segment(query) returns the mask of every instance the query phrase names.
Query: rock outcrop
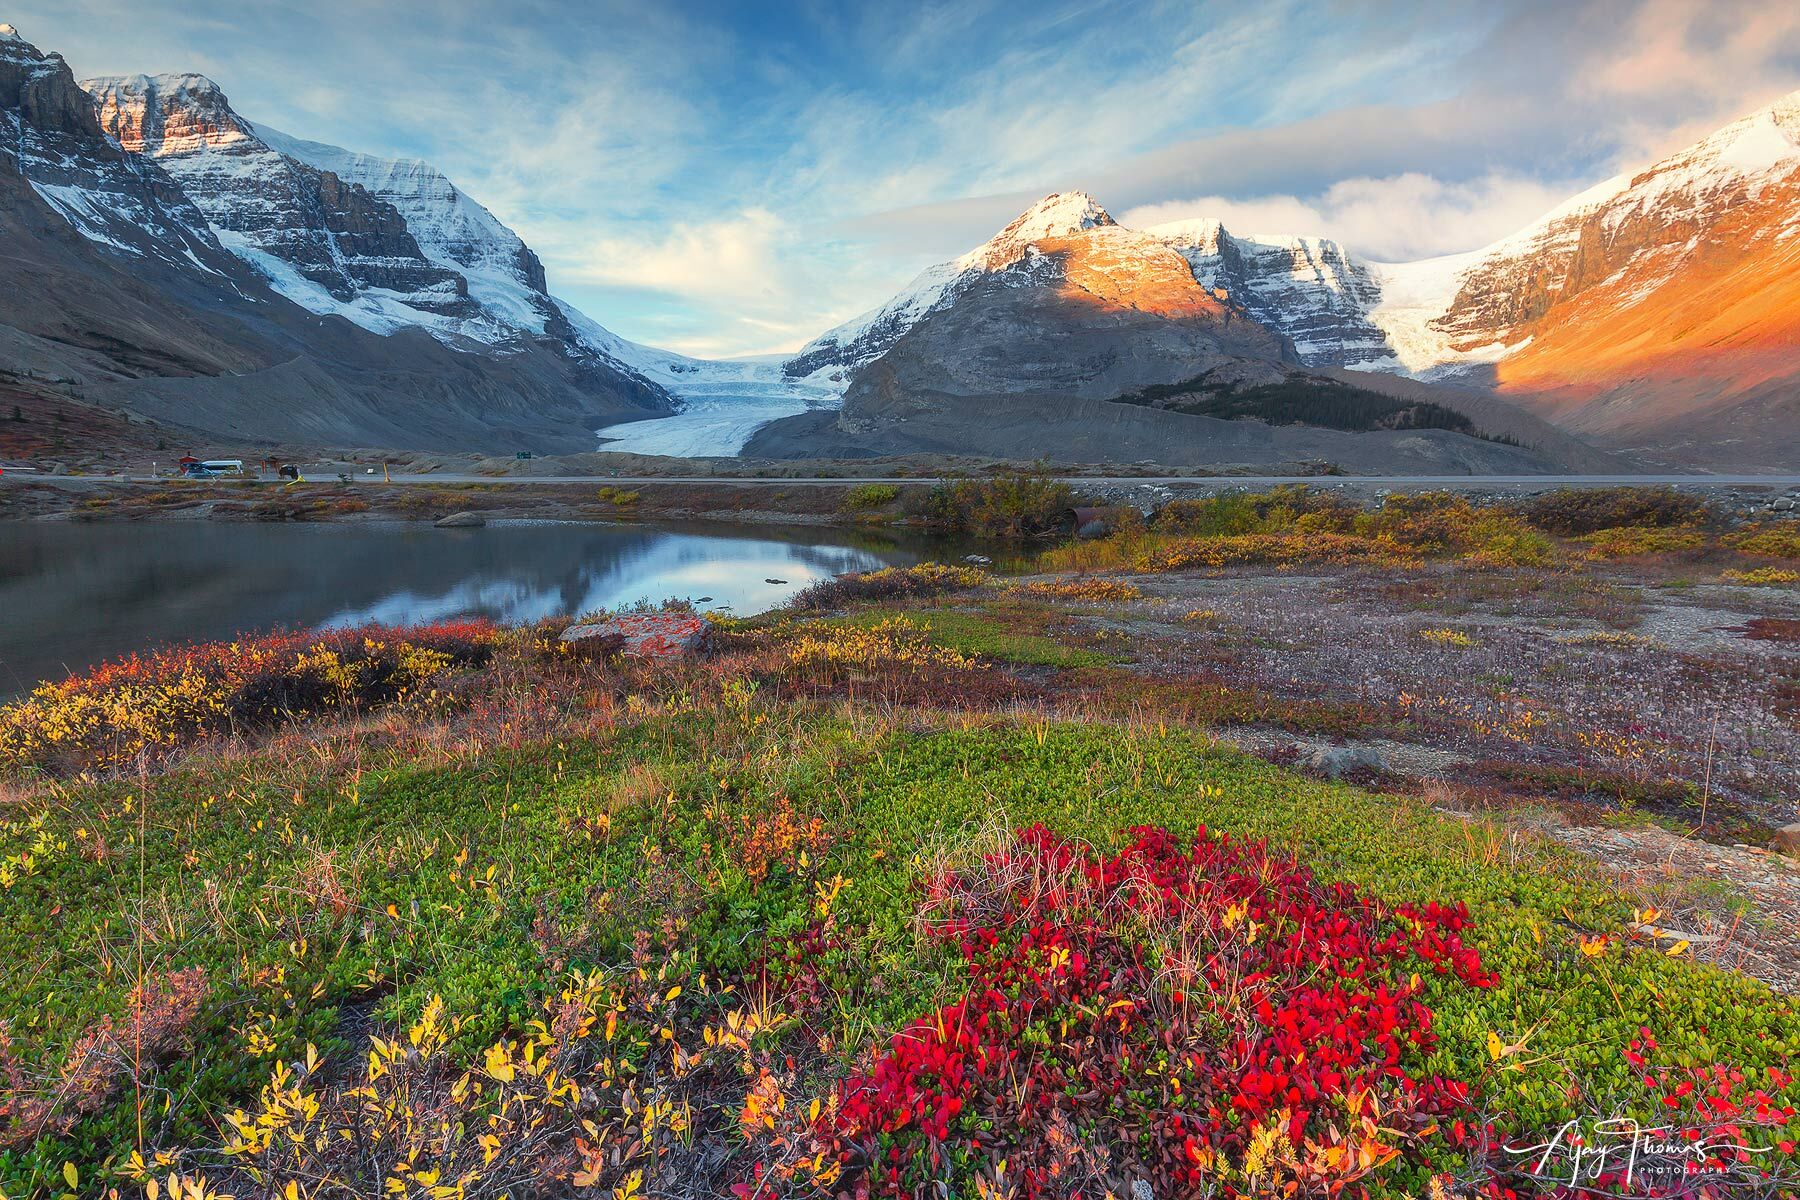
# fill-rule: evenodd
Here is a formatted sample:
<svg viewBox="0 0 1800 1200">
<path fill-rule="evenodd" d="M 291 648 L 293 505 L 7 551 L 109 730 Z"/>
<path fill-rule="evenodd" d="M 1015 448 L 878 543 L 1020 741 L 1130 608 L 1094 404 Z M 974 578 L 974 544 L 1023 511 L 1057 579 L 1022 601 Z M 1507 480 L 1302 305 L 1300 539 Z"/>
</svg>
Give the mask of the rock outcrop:
<svg viewBox="0 0 1800 1200">
<path fill-rule="evenodd" d="M 619 654 L 628 656 L 670 659 L 695 656 L 705 653 L 711 642 L 712 625 L 705 618 L 686 613 L 624 614 L 601 622 L 573 625 L 560 635 L 559 641 L 579 653 L 595 656 Z"/>
</svg>

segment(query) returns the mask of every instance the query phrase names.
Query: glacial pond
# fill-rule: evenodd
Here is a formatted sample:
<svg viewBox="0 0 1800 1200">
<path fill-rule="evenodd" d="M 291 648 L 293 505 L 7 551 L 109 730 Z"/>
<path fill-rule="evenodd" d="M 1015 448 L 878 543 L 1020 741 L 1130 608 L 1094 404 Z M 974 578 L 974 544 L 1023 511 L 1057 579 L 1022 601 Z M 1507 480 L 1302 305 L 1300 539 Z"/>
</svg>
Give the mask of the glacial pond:
<svg viewBox="0 0 1800 1200">
<path fill-rule="evenodd" d="M 405 624 L 461 616 L 486 616 L 507 624 L 676 597 L 743 616 L 778 606 L 807 585 L 840 573 L 961 556 L 969 548 L 944 542 L 812 527 L 770 527 L 716 524 L 617 525 L 498 522 L 479 529 L 444 530 L 413 523 L 253 524 L 196 521 L 127 523 L 0 522 L 0 699 L 128 652 L 165 644 L 222 639 L 253 631 L 369 623 Z"/>
</svg>

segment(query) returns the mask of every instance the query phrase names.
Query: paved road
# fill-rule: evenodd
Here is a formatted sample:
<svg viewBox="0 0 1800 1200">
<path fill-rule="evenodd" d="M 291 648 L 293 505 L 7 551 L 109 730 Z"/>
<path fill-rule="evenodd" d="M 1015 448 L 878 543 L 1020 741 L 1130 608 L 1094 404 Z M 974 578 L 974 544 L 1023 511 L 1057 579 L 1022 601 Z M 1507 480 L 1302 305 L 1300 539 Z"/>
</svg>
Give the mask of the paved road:
<svg viewBox="0 0 1800 1200">
<path fill-rule="evenodd" d="M 1657 474 L 1651 475 L 1343 476 L 1061 476 L 1067 483 L 1089 486 L 1125 486 L 1138 485 L 1211 487 L 1238 486 L 1257 488 L 1283 484 L 1306 484 L 1323 487 L 1407 489 L 1440 488 L 1468 490 L 1514 487 L 1532 488 L 1675 485 L 1704 488 L 1763 486 L 1778 489 L 1800 489 L 1800 474 L 1752 475 L 1705 475 Z M 935 476 L 805 477 L 638 476 L 540 476 L 518 475 L 494 476 L 451 473 L 395 474 L 387 482 L 404 485 L 495 484 L 520 485 L 625 485 L 633 488 L 663 484 L 789 487 L 805 485 L 854 486 L 869 483 L 914 484 L 934 481 Z M 169 477 L 130 476 L 56 476 L 8 471 L 3 479 L 28 479 L 75 487 L 110 482 L 170 482 Z M 354 483 L 377 484 L 384 482 L 379 476 L 351 474 Z M 308 482 L 333 482 L 337 474 L 322 472 L 306 476 Z"/>
<path fill-rule="evenodd" d="M 1257 487 L 1299 483 L 1324 486 L 1407 488 L 1416 487 L 1480 489 L 1511 486 L 1555 487 L 1677 484 L 1702 487 L 1769 486 L 1779 488 L 1800 487 L 1800 474 L 1783 475 L 1655 475 L 1559 476 L 1536 475 L 1363 477 L 1359 476 L 1241 476 L 1219 477 L 1162 476 L 1061 476 L 1068 483 L 1095 486 L 1152 485 L 1246 486 Z M 710 484 L 764 486 L 824 485 L 851 486 L 868 483 L 914 484 L 933 481 L 931 475 L 846 478 L 828 477 L 590 476 L 486 476 L 449 474 L 392 475 L 391 482 L 407 484 L 504 483 L 516 484 L 627 484 L 633 487 L 661 484 Z M 378 477 L 352 475 L 353 481 L 376 482 Z M 316 482 L 327 477 L 308 477 Z"/>
</svg>

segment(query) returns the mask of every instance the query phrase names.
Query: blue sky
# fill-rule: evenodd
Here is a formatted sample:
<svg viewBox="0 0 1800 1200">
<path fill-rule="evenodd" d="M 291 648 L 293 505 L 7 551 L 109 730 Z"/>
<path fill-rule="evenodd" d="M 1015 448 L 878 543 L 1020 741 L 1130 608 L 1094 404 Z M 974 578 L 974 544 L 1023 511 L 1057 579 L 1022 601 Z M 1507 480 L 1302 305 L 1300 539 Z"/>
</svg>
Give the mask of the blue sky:
<svg viewBox="0 0 1800 1200">
<path fill-rule="evenodd" d="M 1800 84 L 1800 5 L 1753 0 L 1519 0 L 1477 3 L 1068 3 L 822 4 L 313 1 L 14 0 L 7 17 L 42 48 L 63 53 L 78 75 L 195 70 L 215 78 L 244 115 L 297 135 L 366 151 L 428 158 L 520 232 L 544 259 L 554 289 L 624 336 L 701 355 L 781 351 L 886 298 L 919 269 L 976 245 L 1037 196 L 1069 187 L 1089 190 L 1126 223 L 1216 214 L 1239 232 L 1327 233 L 1378 259 L 1456 252 L 1503 235 L 1584 186 L 1674 147 Z"/>
</svg>

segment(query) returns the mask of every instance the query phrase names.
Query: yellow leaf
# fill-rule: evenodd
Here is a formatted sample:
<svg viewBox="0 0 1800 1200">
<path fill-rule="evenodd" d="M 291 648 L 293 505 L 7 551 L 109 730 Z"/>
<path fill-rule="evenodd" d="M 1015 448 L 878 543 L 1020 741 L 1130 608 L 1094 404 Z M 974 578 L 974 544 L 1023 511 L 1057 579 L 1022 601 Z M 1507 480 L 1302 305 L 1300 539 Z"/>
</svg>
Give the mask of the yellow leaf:
<svg viewBox="0 0 1800 1200">
<path fill-rule="evenodd" d="M 79 1185 L 79 1172 L 75 1165 L 67 1161 L 63 1164 L 62 1173 L 68 1187 L 75 1190 Z"/>
<path fill-rule="evenodd" d="M 1491 1059 L 1497 1061 L 1503 1056 L 1504 1048 L 1502 1041 L 1495 1032 L 1490 1031 L 1487 1035 L 1487 1049 Z"/>
<path fill-rule="evenodd" d="M 507 1048 L 504 1043 L 496 1043 L 487 1050 L 485 1056 L 485 1066 L 489 1075 L 500 1082 L 509 1082 L 513 1080 L 515 1073 Z"/>
<path fill-rule="evenodd" d="M 1669 956 L 1679 956 L 1689 949 L 1690 945 L 1689 941 L 1685 940 L 1680 940 L 1668 949 L 1665 953 Z"/>
<path fill-rule="evenodd" d="M 665 996 L 665 1002 L 673 1000 L 682 994 L 682 987 L 678 985 L 669 990 Z"/>
</svg>

